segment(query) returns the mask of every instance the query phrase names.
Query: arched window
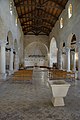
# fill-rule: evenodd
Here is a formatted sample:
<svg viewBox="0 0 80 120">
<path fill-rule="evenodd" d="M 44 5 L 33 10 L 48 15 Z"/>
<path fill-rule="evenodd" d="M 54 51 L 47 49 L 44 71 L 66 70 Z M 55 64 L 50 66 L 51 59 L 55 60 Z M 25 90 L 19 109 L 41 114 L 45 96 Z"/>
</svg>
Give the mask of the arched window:
<svg viewBox="0 0 80 120">
<path fill-rule="evenodd" d="M 68 18 L 71 18 L 72 14 L 72 4 L 69 4 L 68 11 Z"/>
<path fill-rule="evenodd" d="M 63 28 L 63 18 L 61 18 L 60 21 L 60 28 Z"/>
<path fill-rule="evenodd" d="M 17 27 L 18 22 L 18 18 L 16 16 L 15 24 Z"/>
</svg>

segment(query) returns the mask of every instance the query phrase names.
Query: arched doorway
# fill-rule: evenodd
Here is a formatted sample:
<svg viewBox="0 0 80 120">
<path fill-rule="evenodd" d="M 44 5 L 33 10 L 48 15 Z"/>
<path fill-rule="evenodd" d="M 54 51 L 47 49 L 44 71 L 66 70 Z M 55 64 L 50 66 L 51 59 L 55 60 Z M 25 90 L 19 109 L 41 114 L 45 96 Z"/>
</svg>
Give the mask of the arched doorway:
<svg viewBox="0 0 80 120">
<path fill-rule="evenodd" d="M 78 70 L 78 53 L 76 47 L 77 49 L 76 42 L 76 35 L 74 33 L 71 40 L 71 45 L 70 49 L 71 47 L 70 52 L 70 61 L 71 65 L 70 63 L 70 69 L 74 71 Z"/>
<path fill-rule="evenodd" d="M 76 40 L 76 34 L 71 33 L 68 37 L 68 39 L 66 47 L 66 57 L 67 63 L 66 67 L 67 71 L 73 70 L 71 71 L 76 71 L 77 66 L 76 66 L 78 61 L 77 61 L 76 57 L 77 55 L 77 51 L 76 47 L 77 49 Z M 75 55 L 76 55 L 76 56 L 75 57 Z"/>
<path fill-rule="evenodd" d="M 6 70 L 7 74 L 11 74 L 11 73 L 13 70 L 13 39 L 12 32 L 10 30 L 7 35 L 7 39 L 6 48 Z"/>
<path fill-rule="evenodd" d="M 25 67 L 30 66 L 36 66 L 34 65 L 41 66 L 48 66 L 48 49 L 46 45 L 40 42 L 34 42 L 30 43 L 27 47 L 26 45 L 25 51 L 25 55 L 24 66 L 27 66 Z"/>
<path fill-rule="evenodd" d="M 58 51 L 56 41 L 54 37 L 53 37 L 50 43 L 50 67 L 56 66 L 57 68 L 57 49 Z"/>
</svg>

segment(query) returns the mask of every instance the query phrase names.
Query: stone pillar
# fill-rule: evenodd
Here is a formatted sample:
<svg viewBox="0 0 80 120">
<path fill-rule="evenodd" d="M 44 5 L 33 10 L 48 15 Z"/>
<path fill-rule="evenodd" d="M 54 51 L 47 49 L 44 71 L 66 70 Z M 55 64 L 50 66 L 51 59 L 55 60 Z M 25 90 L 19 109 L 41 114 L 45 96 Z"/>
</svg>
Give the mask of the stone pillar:
<svg viewBox="0 0 80 120">
<path fill-rule="evenodd" d="M 58 67 L 61 71 L 62 67 L 62 49 L 58 49 L 58 57 L 57 55 L 58 61 L 57 59 L 58 63 Z"/>
<path fill-rule="evenodd" d="M 14 61 L 14 68 L 16 72 L 19 68 L 19 59 L 17 53 L 15 55 L 15 61 L 14 59 L 15 63 Z"/>
<path fill-rule="evenodd" d="M 79 43 L 78 50 L 78 78 L 80 81 L 80 45 Z"/>
<path fill-rule="evenodd" d="M 67 62 L 66 66 L 66 70 L 69 71 L 70 71 L 70 48 L 67 47 L 66 50 L 66 64 Z"/>
<path fill-rule="evenodd" d="M 6 78 L 6 62 L 5 49 L 5 44 L 1 44 L 1 71 L 2 77 L 1 78 L 5 80 Z"/>
<path fill-rule="evenodd" d="M 75 56 L 75 52 L 73 52 L 73 70 L 75 73 L 76 69 L 76 61 Z"/>
<path fill-rule="evenodd" d="M 13 72 L 13 49 L 11 47 L 10 56 L 10 74 L 14 73 Z"/>
</svg>

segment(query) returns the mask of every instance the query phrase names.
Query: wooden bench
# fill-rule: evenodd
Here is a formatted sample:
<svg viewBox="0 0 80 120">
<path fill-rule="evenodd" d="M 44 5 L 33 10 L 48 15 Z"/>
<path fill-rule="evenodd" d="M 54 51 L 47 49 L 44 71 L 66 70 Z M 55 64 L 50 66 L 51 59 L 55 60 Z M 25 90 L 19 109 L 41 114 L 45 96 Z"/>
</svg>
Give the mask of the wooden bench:
<svg viewBox="0 0 80 120">
<path fill-rule="evenodd" d="M 49 70 L 49 79 L 62 79 L 60 78 L 67 79 L 75 79 L 75 73 L 73 72 L 69 72 L 61 70 Z"/>
</svg>

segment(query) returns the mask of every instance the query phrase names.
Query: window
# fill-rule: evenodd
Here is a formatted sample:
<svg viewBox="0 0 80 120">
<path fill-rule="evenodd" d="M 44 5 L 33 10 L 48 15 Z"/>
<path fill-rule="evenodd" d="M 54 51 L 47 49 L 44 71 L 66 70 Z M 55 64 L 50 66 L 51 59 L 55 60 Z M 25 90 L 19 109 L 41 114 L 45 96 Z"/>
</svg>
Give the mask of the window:
<svg viewBox="0 0 80 120">
<path fill-rule="evenodd" d="M 68 18 L 71 18 L 72 14 L 72 4 L 69 4 L 68 11 Z"/>
<path fill-rule="evenodd" d="M 10 12 L 12 16 L 13 8 L 13 4 L 12 0 L 10 0 Z"/>
<path fill-rule="evenodd" d="M 18 18 L 16 16 L 15 24 L 17 27 L 18 22 Z"/>
<path fill-rule="evenodd" d="M 63 28 L 63 18 L 61 18 L 60 21 L 60 28 Z"/>
</svg>

